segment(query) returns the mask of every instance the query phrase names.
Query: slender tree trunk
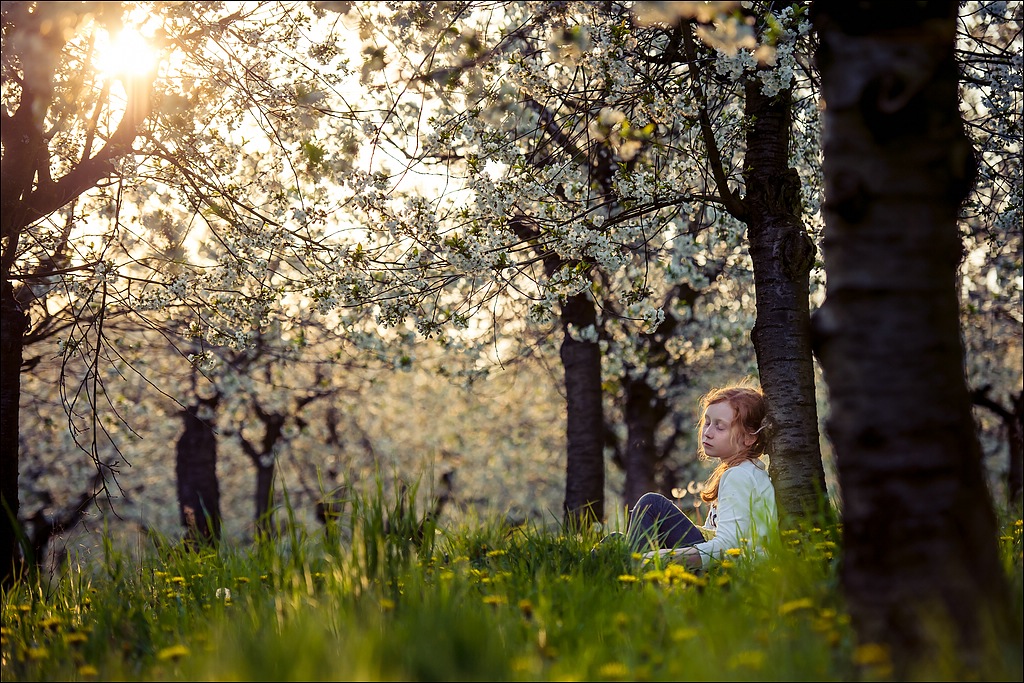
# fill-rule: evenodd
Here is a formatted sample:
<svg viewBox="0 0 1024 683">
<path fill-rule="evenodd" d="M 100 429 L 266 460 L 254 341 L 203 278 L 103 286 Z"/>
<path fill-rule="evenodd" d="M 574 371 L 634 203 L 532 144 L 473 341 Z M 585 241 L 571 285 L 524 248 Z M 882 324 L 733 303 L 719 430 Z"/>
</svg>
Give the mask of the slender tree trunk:
<svg viewBox="0 0 1024 683">
<path fill-rule="evenodd" d="M 762 93 L 760 78 L 751 78 L 745 86 L 745 115 L 751 123 L 747 134 L 744 176 L 747 191 L 744 201 L 756 294 L 756 321 L 751 333 L 762 387 L 774 428 L 770 446 L 771 472 L 782 523 L 824 510 L 825 482 L 820 447 L 810 327 L 809 276 L 816 249 L 801 220 L 800 182 L 796 171 L 788 166 L 791 119 L 791 90 L 785 90 L 771 98 Z"/>
<path fill-rule="evenodd" d="M 176 454 L 176 466 L 177 486 L 181 522 L 186 531 L 185 540 L 192 543 L 210 544 L 219 541 L 221 522 L 219 486 L 216 471 L 216 436 L 212 417 L 204 418 L 202 414 L 214 411 L 219 401 L 219 395 L 209 399 L 199 399 L 183 412 L 184 430 L 177 443 Z"/>
<path fill-rule="evenodd" d="M 271 456 L 268 466 L 257 462 L 257 471 L 255 495 L 255 516 L 257 533 L 264 536 L 268 536 L 273 533 L 274 524 L 272 507 L 271 506 L 275 468 L 275 461 Z"/>
<path fill-rule="evenodd" d="M 18 538 L 20 505 L 19 500 L 19 437 L 20 383 L 24 338 L 29 322 L 27 314 L 22 310 L 15 298 L 13 286 L 4 271 L 0 295 L 0 309 L 2 313 L 0 320 L 0 398 L 0 554 L 0 585 L 8 586 L 18 572 L 21 564 Z"/>
<path fill-rule="evenodd" d="M 987 408 L 1001 419 L 1006 434 L 1008 449 L 1008 465 L 1005 496 L 1007 504 L 1012 508 L 1020 504 L 1024 487 L 1024 392 L 1019 392 L 1015 395 L 1010 395 L 1010 408 L 1005 407 L 996 400 L 989 396 L 990 387 L 983 387 L 972 392 L 972 402 L 976 405 Z"/>
<path fill-rule="evenodd" d="M 1013 399 L 1013 407 L 1014 411 L 1011 419 L 1007 421 L 1006 426 L 1008 434 L 1009 456 L 1007 483 L 1007 501 L 1011 507 L 1020 506 L 1024 497 L 1024 391 L 1020 391 Z"/>
<path fill-rule="evenodd" d="M 841 582 L 860 641 L 887 645 L 895 664 L 895 679 L 986 677 L 986 666 L 1000 659 L 992 637 L 1013 643 L 1010 593 L 998 552 L 996 520 L 987 489 L 963 363 L 956 281 L 962 250 L 956 216 L 972 181 L 975 160 L 958 109 L 958 74 L 954 56 L 956 2 L 903 3 L 818 1 L 814 17 L 821 41 L 818 56 L 826 105 L 824 126 L 827 301 L 815 317 L 816 344 L 832 401 L 828 430 L 836 451 L 843 502 L 844 559 Z"/>
<path fill-rule="evenodd" d="M 578 330 L 596 326 L 596 311 L 594 303 L 587 291 L 567 298 L 562 307 L 561 317 L 564 335 L 560 351 L 564 369 L 567 406 L 567 447 L 566 492 L 564 506 L 565 524 L 578 528 L 604 519 L 604 481 L 603 438 L 604 420 L 602 399 L 600 346 L 594 341 L 574 340 L 568 331 L 571 324 Z"/>
<path fill-rule="evenodd" d="M 625 471 L 624 502 L 631 509 L 638 499 L 645 493 L 660 490 L 656 478 L 658 455 L 655 438 L 657 429 L 668 412 L 663 402 L 657 397 L 656 392 L 643 377 L 624 379 L 624 416 L 627 432 L 627 439 L 623 461 Z"/>
<path fill-rule="evenodd" d="M 745 84 L 745 114 L 749 127 L 746 138 L 744 177 L 747 193 L 742 199 L 730 188 L 703 89 L 702 71 L 691 29 L 682 34 L 682 43 L 690 70 L 694 93 L 701 106 L 698 118 L 718 192 L 728 213 L 747 224 L 749 249 L 754 271 L 757 315 L 751 338 L 755 350 L 760 381 L 774 430 L 769 445 L 770 469 L 783 525 L 789 526 L 808 513 L 826 512 L 824 470 L 821 458 L 810 330 L 809 272 L 814 260 L 814 244 L 802 225 L 798 175 L 789 165 L 792 94 L 787 88 L 772 98 L 763 94 L 759 77 L 749 78 Z"/>
</svg>

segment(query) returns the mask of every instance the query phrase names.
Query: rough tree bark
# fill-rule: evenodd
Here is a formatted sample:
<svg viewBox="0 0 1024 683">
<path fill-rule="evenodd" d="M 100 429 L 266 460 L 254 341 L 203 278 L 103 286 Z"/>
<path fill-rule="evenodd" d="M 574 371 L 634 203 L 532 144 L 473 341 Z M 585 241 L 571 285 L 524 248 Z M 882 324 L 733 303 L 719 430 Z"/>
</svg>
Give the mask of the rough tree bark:
<svg viewBox="0 0 1024 683">
<path fill-rule="evenodd" d="M 831 410 L 827 428 L 836 452 L 843 503 L 844 558 L 841 581 L 859 640 L 889 647 L 896 679 L 984 677 L 985 665 L 998 659 L 991 636 L 1013 640 L 1008 585 L 998 553 L 996 519 L 987 490 L 963 363 L 956 278 L 963 250 L 956 223 L 960 205 L 970 188 L 976 163 L 958 109 L 958 70 L 953 56 L 957 2 L 904 3 L 821 0 L 814 5 L 814 22 L 820 37 L 818 57 L 826 106 L 824 126 L 827 301 L 814 318 L 815 344 L 830 392 Z"/>
<path fill-rule="evenodd" d="M 796 171 L 789 166 L 792 90 L 787 88 L 771 98 L 762 93 L 760 77 L 749 75 L 745 83 L 745 113 L 748 124 L 743 176 L 747 194 L 741 197 L 730 188 L 716 140 L 702 85 L 702 74 L 690 23 L 681 36 L 696 99 L 701 105 L 698 117 L 710 167 L 723 206 L 731 215 L 747 224 L 749 250 L 755 273 L 756 321 L 750 335 L 757 358 L 759 377 L 773 427 L 768 450 L 771 456 L 770 470 L 783 526 L 795 524 L 806 515 L 826 511 L 824 469 L 821 458 L 810 330 L 809 275 L 814 259 L 814 246 L 801 221 L 800 187 Z"/>
<path fill-rule="evenodd" d="M 772 98 L 762 93 L 760 78 L 749 78 L 745 86 L 745 115 L 751 123 L 747 133 L 744 175 L 746 195 L 743 201 L 756 293 L 756 321 L 751 333 L 762 387 L 774 427 L 770 449 L 770 471 L 783 524 L 821 512 L 826 489 L 819 440 L 818 419 L 810 329 L 809 276 L 816 249 L 801 220 L 800 181 L 796 171 L 788 164 L 791 123 L 792 93 L 788 88 Z"/>
<path fill-rule="evenodd" d="M 567 298 L 562 306 L 563 339 L 560 354 L 564 369 L 567 407 L 567 446 L 566 487 L 564 510 L 566 524 L 578 528 L 591 522 L 604 520 L 604 475 L 603 444 L 604 422 L 601 377 L 601 352 L 597 342 L 574 339 L 569 332 L 570 324 L 578 330 L 596 326 L 596 307 L 588 291 Z"/>
</svg>

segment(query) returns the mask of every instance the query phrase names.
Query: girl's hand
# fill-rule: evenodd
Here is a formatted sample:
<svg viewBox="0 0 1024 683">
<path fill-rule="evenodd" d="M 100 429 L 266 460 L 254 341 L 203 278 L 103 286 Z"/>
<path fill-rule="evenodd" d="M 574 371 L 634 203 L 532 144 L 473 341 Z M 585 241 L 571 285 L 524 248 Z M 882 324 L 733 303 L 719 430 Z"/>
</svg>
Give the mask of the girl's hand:
<svg viewBox="0 0 1024 683">
<path fill-rule="evenodd" d="M 678 562 L 691 569 L 698 570 L 703 568 L 703 562 L 699 552 L 695 548 L 689 547 L 677 549 L 663 549 L 648 551 L 643 554 L 643 559 L 645 563 L 652 561 L 657 557 L 669 562 Z"/>
</svg>

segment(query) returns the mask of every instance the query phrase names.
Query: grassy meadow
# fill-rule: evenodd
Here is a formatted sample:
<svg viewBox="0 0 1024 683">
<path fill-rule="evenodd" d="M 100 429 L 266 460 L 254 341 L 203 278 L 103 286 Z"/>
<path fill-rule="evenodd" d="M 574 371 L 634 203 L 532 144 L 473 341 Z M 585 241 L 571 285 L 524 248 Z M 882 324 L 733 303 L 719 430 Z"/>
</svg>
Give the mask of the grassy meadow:
<svg viewBox="0 0 1024 683">
<path fill-rule="evenodd" d="M 512 528 L 484 520 L 455 529 L 422 527 L 407 501 L 376 498 L 351 501 L 338 523 L 310 533 L 295 529 L 283 537 L 242 547 L 190 550 L 175 542 L 153 543 L 140 560 L 108 543 L 101 563 L 79 567 L 72 561 L 55 573 L 20 582 L 2 596 L 2 672 L 4 681 L 77 680 L 782 680 L 790 681 L 885 680 L 892 674 L 884 647 L 856 644 L 838 587 L 839 533 L 835 527 L 785 533 L 767 558 L 751 560 L 739 554 L 698 576 L 675 565 L 646 564 L 613 544 L 597 545 L 598 531 L 574 534 L 527 526 Z M 1019 614 L 1022 606 L 1022 521 L 1015 514 L 1005 520 L 1001 545 Z M 1022 680 L 1022 643 L 1002 643 L 977 680 Z M 949 678 L 939 661 L 922 679 Z"/>
</svg>

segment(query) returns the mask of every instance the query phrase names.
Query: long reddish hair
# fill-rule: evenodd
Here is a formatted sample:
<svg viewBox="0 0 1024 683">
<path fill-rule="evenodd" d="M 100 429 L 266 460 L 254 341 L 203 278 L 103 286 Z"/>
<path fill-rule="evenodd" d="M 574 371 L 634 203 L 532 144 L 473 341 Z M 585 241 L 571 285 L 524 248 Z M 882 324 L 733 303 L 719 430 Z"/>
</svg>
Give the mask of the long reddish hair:
<svg viewBox="0 0 1024 683">
<path fill-rule="evenodd" d="M 700 400 L 701 412 L 698 434 L 702 434 L 706 425 L 708 407 L 715 404 L 727 402 L 737 414 L 731 426 L 730 439 L 744 449 L 742 462 L 748 459 L 753 460 L 758 458 L 765 452 L 769 436 L 767 409 L 763 394 L 758 388 L 744 384 L 737 384 L 711 390 Z M 717 500 L 720 480 L 724 471 L 733 465 L 721 461 L 705 482 L 701 497 L 706 502 L 711 503 Z M 702 461 L 708 459 L 700 439 L 699 457 Z M 747 447 L 744 442 L 748 436 L 755 436 L 754 443 Z"/>
</svg>

